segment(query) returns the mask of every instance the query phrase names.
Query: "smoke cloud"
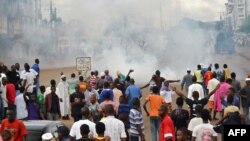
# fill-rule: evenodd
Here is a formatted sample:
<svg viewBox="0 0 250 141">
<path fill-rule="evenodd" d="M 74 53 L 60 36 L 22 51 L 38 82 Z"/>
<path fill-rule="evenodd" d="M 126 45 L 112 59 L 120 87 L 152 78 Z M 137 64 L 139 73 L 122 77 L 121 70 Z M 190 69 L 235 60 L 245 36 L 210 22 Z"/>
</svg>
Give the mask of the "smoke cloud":
<svg viewBox="0 0 250 141">
<path fill-rule="evenodd" d="M 207 65 L 214 62 L 214 56 L 211 54 L 217 32 L 213 28 L 205 29 L 200 27 L 197 23 L 187 18 L 199 19 L 204 21 L 213 20 L 218 20 L 219 15 L 218 11 L 220 11 L 224 1 L 210 0 L 188 0 L 184 1 L 162 0 L 93 0 L 77 0 L 71 1 L 67 0 L 53 1 L 58 11 L 57 15 L 62 17 L 64 24 L 55 29 L 54 33 L 56 38 L 52 37 L 49 31 L 43 30 L 35 31 L 29 31 L 33 34 L 26 33 L 23 38 L 27 41 L 32 42 L 32 47 L 24 47 L 18 51 L 19 61 L 24 62 L 33 62 L 34 58 L 40 58 L 42 68 L 46 68 L 74 66 L 76 57 L 92 57 L 92 70 L 97 70 L 102 71 L 108 68 L 113 76 L 118 70 L 125 74 L 130 69 L 136 70 L 132 75 L 138 83 L 144 83 L 148 81 L 153 73 L 158 69 L 162 72 L 162 75 L 168 79 L 181 79 L 187 68 L 195 69 L 197 64 L 202 63 Z M 12 52 L 6 51 L 8 55 L 14 56 Z M 15 62 L 18 58 L 14 58 L 11 63 Z M 48 3 L 43 3 L 43 5 L 48 7 Z M 53 40 L 57 40 L 57 42 L 52 44 Z M 70 47 L 64 47 L 65 44 Z M 5 62 L 10 59 L 4 59 Z M 44 16 L 46 19 L 46 11 Z M 61 46 L 58 49 L 57 45 Z M 37 36 L 34 36 L 35 32 Z"/>
</svg>

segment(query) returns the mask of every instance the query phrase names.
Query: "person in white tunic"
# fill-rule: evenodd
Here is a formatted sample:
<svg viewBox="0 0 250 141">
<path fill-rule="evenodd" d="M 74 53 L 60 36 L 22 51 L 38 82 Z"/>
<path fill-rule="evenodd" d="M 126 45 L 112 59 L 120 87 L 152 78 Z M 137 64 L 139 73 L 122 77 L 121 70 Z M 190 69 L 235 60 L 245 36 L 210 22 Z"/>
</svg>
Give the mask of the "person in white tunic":
<svg viewBox="0 0 250 141">
<path fill-rule="evenodd" d="M 69 100 L 69 89 L 68 85 L 66 81 L 66 77 L 67 76 L 63 75 L 61 77 L 61 82 L 59 82 L 58 86 L 59 92 L 60 108 L 62 119 L 69 119 L 69 116 L 70 112 L 69 114 L 70 110 L 69 112 L 70 107 Z"/>
<path fill-rule="evenodd" d="M 197 80 L 196 77 L 193 76 L 192 78 L 193 84 L 191 84 L 188 88 L 188 98 L 192 99 L 193 100 L 192 94 L 195 90 L 196 91 L 199 93 L 199 100 L 205 97 L 204 94 L 203 88 L 201 84 L 197 83 L 196 80 Z"/>
</svg>

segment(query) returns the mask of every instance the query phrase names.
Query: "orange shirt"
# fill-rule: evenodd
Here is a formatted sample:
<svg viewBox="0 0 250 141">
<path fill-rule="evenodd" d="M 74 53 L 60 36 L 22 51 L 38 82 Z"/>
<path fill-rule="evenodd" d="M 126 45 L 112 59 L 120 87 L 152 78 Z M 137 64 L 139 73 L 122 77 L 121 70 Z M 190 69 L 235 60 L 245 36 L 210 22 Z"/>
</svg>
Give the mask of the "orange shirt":
<svg viewBox="0 0 250 141">
<path fill-rule="evenodd" d="M 15 121 L 11 123 L 7 120 L 9 119 L 4 119 L 2 122 L 0 129 L 0 133 L 2 133 L 3 130 L 7 130 L 11 131 L 13 135 L 14 141 L 23 141 L 23 136 L 28 134 L 27 131 L 26 127 L 25 126 L 21 120 L 13 120 Z"/>
<path fill-rule="evenodd" d="M 146 100 L 149 101 L 150 105 L 150 116 L 158 117 L 159 115 L 158 111 L 160 107 L 164 102 L 164 98 L 162 96 L 154 94 L 151 94 L 147 96 Z"/>
<path fill-rule="evenodd" d="M 204 76 L 205 80 L 205 84 L 207 87 L 209 80 L 211 80 L 213 77 L 213 73 L 211 71 L 207 71 Z"/>
<path fill-rule="evenodd" d="M 87 83 L 85 82 L 79 82 L 80 90 L 83 94 L 86 90 L 87 88 Z"/>
</svg>

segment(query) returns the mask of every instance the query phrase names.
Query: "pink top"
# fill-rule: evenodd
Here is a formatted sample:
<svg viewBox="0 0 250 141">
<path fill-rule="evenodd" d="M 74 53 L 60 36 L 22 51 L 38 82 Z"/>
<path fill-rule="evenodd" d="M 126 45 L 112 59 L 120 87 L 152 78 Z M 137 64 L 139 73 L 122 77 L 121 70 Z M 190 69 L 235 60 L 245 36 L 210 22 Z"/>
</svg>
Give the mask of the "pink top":
<svg viewBox="0 0 250 141">
<path fill-rule="evenodd" d="M 214 106 L 215 110 L 219 112 L 222 111 L 221 96 L 225 97 L 226 98 L 228 94 L 228 91 L 231 86 L 230 84 L 229 86 L 229 84 L 225 82 L 221 82 L 220 85 L 220 86 L 216 91 L 214 95 L 214 104 L 215 104 Z"/>
</svg>

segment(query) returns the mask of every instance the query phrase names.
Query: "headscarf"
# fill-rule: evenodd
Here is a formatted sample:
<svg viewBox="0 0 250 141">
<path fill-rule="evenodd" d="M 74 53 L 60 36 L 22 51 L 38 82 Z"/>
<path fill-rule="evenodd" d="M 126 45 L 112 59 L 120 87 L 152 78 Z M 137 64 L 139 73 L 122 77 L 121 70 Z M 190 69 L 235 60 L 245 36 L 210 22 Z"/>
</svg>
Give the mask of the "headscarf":
<svg viewBox="0 0 250 141">
<path fill-rule="evenodd" d="M 162 84 L 160 91 L 171 91 L 171 87 L 170 89 L 169 84 L 167 87 L 166 84 L 169 83 L 166 79 Z"/>
</svg>

